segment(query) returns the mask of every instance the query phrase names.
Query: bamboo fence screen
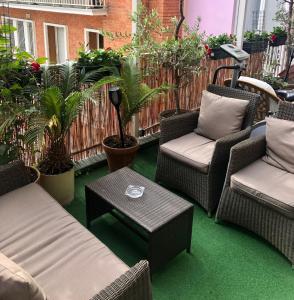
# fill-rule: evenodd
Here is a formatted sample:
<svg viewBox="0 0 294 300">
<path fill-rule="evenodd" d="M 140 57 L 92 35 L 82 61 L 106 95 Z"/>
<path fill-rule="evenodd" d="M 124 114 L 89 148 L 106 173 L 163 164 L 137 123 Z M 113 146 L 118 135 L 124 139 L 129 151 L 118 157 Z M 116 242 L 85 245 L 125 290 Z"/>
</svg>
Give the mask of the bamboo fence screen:
<svg viewBox="0 0 294 300">
<path fill-rule="evenodd" d="M 74 160 L 76 161 L 96 155 L 102 151 L 102 141 L 106 136 L 116 134 L 118 129 L 116 119 L 115 112 L 108 98 L 107 87 L 99 93 L 97 104 L 88 102 L 72 127 L 69 135 L 67 141 L 68 146 Z M 214 72 L 218 66 L 233 64 L 232 59 L 213 60 L 206 58 L 201 62 L 202 70 L 199 75 L 195 76 L 188 85 L 180 91 L 181 104 L 181 108 L 186 109 L 195 109 L 200 106 L 201 94 L 208 84 L 212 82 Z M 164 110 L 174 108 L 173 95 L 171 91 L 169 93 L 156 99 L 145 107 L 139 114 L 139 127 L 145 129 L 145 135 L 153 134 L 159 131 L 159 113 Z M 251 54 L 247 67 L 246 75 L 250 76 L 258 74 L 262 71 L 265 52 Z M 171 72 L 162 68 L 156 75 L 146 80 L 146 83 L 153 87 L 158 86 L 163 83 L 173 83 L 173 78 Z M 222 84 L 225 79 L 231 77 L 231 71 L 228 70 L 219 72 L 218 84 Z"/>
</svg>

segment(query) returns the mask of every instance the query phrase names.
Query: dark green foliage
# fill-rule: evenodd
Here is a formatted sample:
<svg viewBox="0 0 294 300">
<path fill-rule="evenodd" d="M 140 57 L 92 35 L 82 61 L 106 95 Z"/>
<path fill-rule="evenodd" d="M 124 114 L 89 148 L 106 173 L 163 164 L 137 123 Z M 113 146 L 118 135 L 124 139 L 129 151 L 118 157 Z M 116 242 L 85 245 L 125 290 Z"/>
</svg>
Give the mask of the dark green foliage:
<svg viewBox="0 0 294 300">
<path fill-rule="evenodd" d="M 260 32 L 250 31 L 246 31 L 244 35 L 244 40 L 250 42 L 259 41 L 263 41 L 268 40 L 269 36 L 270 35 L 266 32 Z"/>
<path fill-rule="evenodd" d="M 209 48 L 213 49 L 220 48 L 221 45 L 227 44 L 231 44 L 235 43 L 236 39 L 237 38 L 233 35 L 229 35 L 225 33 L 216 36 L 212 35 L 208 37 L 206 41 L 206 46 L 207 44 Z"/>
<path fill-rule="evenodd" d="M 276 26 L 278 27 L 274 27 L 272 32 L 270 33 L 276 35 L 278 37 L 282 37 L 286 35 L 287 35 L 287 31 L 282 27 L 280 26 Z"/>
<path fill-rule="evenodd" d="M 0 28 L 0 164 L 5 163 L 20 158 L 24 149 L 23 136 L 25 122 L 31 112 L 35 110 L 35 105 L 37 102 L 39 90 L 39 79 L 40 77 L 39 64 L 45 62 L 44 58 L 36 59 L 28 53 L 10 46 L 10 36 L 16 29 L 7 25 L 2 25 Z"/>
<path fill-rule="evenodd" d="M 53 68 L 45 68 L 43 78 L 44 89 L 41 93 L 38 109 L 35 113 L 30 116 L 29 128 L 25 136 L 25 140 L 29 145 L 37 144 L 38 149 L 42 149 L 43 157 L 39 164 L 40 172 L 50 175 L 60 174 L 72 168 L 73 164 L 71 160 L 70 154 L 65 144 L 65 139 L 69 131 L 72 124 L 80 112 L 83 108 L 85 102 L 92 99 L 92 95 L 96 88 L 94 87 L 80 91 L 80 81 L 77 77 L 79 76 L 76 67 L 74 63 L 66 63 Z M 87 75 L 84 79 L 86 81 Z"/>
</svg>

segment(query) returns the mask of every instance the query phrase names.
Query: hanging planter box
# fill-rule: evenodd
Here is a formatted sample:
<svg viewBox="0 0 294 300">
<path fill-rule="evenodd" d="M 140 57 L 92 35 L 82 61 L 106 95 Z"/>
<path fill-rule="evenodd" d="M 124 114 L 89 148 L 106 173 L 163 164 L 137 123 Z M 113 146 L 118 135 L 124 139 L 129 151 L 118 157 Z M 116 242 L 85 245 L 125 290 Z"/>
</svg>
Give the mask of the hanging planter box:
<svg viewBox="0 0 294 300">
<path fill-rule="evenodd" d="M 254 53 L 263 52 L 266 50 L 268 43 L 268 41 L 267 40 L 263 40 L 261 41 L 254 41 L 250 42 L 246 41 L 243 42 L 243 50 L 250 54 Z"/>
<path fill-rule="evenodd" d="M 287 40 L 287 35 L 280 35 L 282 36 L 277 36 L 275 40 L 273 41 L 272 39 L 270 42 L 270 46 L 275 47 L 283 45 L 285 45 L 285 44 Z"/>
<path fill-rule="evenodd" d="M 220 48 L 213 48 L 215 49 L 211 49 L 211 52 L 209 56 L 212 60 L 215 60 L 228 58 L 231 56 L 228 54 Z"/>
</svg>

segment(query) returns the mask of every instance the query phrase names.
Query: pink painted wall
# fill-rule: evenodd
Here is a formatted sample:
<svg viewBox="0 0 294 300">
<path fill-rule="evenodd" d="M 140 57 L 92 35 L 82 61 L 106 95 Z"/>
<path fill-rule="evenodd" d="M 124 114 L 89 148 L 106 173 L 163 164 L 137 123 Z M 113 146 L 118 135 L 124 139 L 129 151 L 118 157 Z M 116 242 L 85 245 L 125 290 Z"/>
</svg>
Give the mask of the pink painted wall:
<svg viewBox="0 0 294 300">
<path fill-rule="evenodd" d="M 228 33 L 228 34 L 232 33 L 232 29 L 234 12 L 234 6 L 235 0 L 186 0 L 186 4 L 185 8 L 187 21 L 190 26 L 194 24 L 197 17 L 199 16 L 201 19 L 200 28 L 208 34 L 215 34 Z"/>
</svg>

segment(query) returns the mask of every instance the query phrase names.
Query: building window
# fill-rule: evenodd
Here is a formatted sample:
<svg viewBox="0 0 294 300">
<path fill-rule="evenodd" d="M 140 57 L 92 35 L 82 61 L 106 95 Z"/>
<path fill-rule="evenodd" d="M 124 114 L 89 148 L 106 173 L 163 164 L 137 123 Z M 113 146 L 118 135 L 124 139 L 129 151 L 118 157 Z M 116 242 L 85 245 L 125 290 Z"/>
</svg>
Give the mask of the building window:
<svg viewBox="0 0 294 300">
<path fill-rule="evenodd" d="M 45 43 L 46 57 L 48 58 L 48 62 L 51 64 L 60 64 L 64 63 L 67 59 L 68 58 L 67 43 L 67 30 L 66 26 L 53 24 L 44 24 L 45 28 Z"/>
<path fill-rule="evenodd" d="M 85 29 L 85 46 L 87 50 L 103 49 L 104 47 L 104 37 L 101 33 L 100 31 L 91 29 Z"/>
<path fill-rule="evenodd" d="M 16 47 L 33 55 L 36 55 L 35 38 L 35 34 L 34 25 L 32 21 L 25 20 L 21 19 L 9 18 L 5 18 L 4 22 L 16 28 L 16 30 L 11 36 L 11 46 Z"/>
</svg>

